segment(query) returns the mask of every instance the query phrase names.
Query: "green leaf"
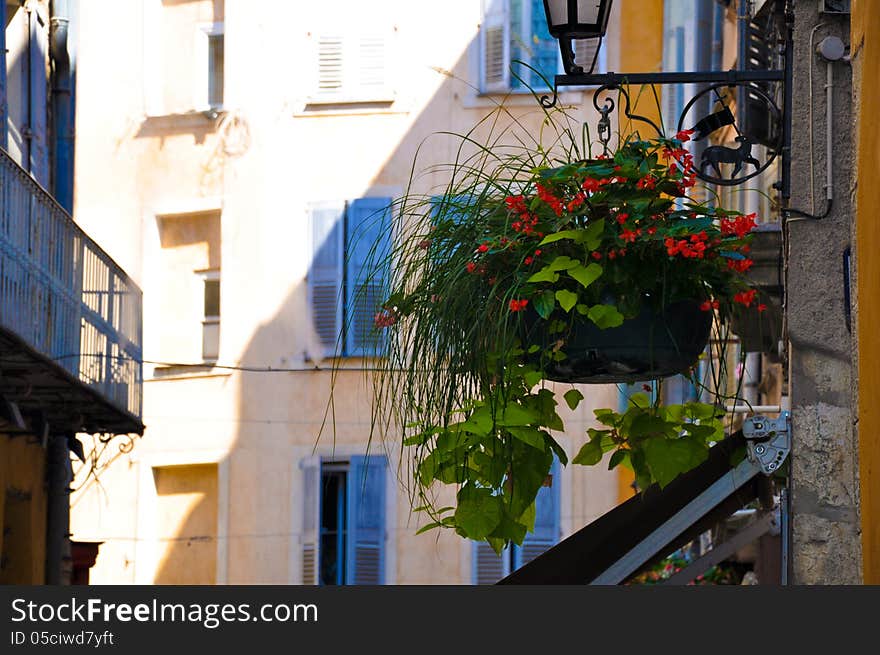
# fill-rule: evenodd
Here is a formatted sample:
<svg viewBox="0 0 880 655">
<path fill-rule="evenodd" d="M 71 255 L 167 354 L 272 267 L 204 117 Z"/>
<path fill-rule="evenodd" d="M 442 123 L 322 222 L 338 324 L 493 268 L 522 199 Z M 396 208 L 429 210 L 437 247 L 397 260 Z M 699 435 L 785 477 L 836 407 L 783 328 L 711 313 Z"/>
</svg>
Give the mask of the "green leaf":
<svg viewBox="0 0 880 655">
<path fill-rule="evenodd" d="M 560 305 L 566 312 L 570 312 L 577 302 L 578 298 L 578 294 L 564 289 L 561 289 L 555 292 L 555 299 L 558 300 Z"/>
<path fill-rule="evenodd" d="M 539 419 L 538 412 L 514 403 L 511 403 L 504 407 L 500 419 L 497 424 L 504 427 L 519 426 L 527 426 L 535 422 Z"/>
<path fill-rule="evenodd" d="M 546 267 L 553 271 L 559 271 L 572 269 L 582 264 L 578 260 L 565 256 L 556 256 Z"/>
<path fill-rule="evenodd" d="M 577 240 L 581 238 L 583 233 L 581 230 L 564 230 L 547 235 L 543 238 L 539 245 L 545 245 L 564 239 L 568 239 Z"/>
<path fill-rule="evenodd" d="M 585 304 L 579 304 L 581 303 L 577 304 L 575 309 L 579 314 L 583 315 L 587 315 L 589 311 L 589 306 Z"/>
<path fill-rule="evenodd" d="M 587 315 L 589 319 L 593 321 L 599 328 L 603 329 L 620 326 L 623 322 L 624 316 L 619 312 L 615 306 L 611 305 L 598 304 L 591 307 Z"/>
<path fill-rule="evenodd" d="M 436 528 L 442 527 L 442 524 L 439 522 L 435 522 L 426 525 L 417 530 L 415 534 L 418 535 L 426 532 Z"/>
<path fill-rule="evenodd" d="M 477 408 L 461 425 L 461 428 L 475 434 L 485 435 L 489 434 L 493 426 L 493 420 L 490 409 L 485 406 Z"/>
<path fill-rule="evenodd" d="M 592 440 L 582 446 L 582 447 L 572 461 L 574 464 L 589 465 L 594 465 L 601 461 L 603 454 L 599 440 Z"/>
<path fill-rule="evenodd" d="M 469 483 L 460 489 L 458 493 L 458 505 L 455 512 L 455 523 L 457 527 L 466 537 L 479 540 L 488 537 L 495 529 L 501 521 L 503 515 L 501 498 L 493 495 L 491 490 L 486 488 L 479 488 Z"/>
<path fill-rule="evenodd" d="M 545 446 L 544 433 L 537 428 L 529 427 L 508 427 L 507 430 L 511 435 L 523 442 L 541 451 L 545 450 Z"/>
<path fill-rule="evenodd" d="M 531 370 L 523 373 L 523 379 L 528 387 L 530 388 L 536 385 L 543 379 L 544 375 L 541 371 Z"/>
<path fill-rule="evenodd" d="M 563 396 L 567 404 L 571 410 L 575 410 L 580 402 L 584 397 L 580 391 L 576 389 L 570 389 Z"/>
<path fill-rule="evenodd" d="M 534 299 L 533 305 L 537 313 L 545 320 L 549 318 L 555 307 L 555 297 L 553 291 L 548 290 L 536 296 Z"/>
<path fill-rule="evenodd" d="M 586 288 L 602 275 L 603 269 L 601 266 L 595 263 L 591 263 L 586 266 L 580 265 L 567 271 L 568 275 L 580 283 L 582 287 Z"/>
<path fill-rule="evenodd" d="M 644 453 L 646 462 L 653 478 L 663 487 L 667 485 L 679 475 L 692 469 L 704 461 L 708 455 L 708 447 L 699 439 L 688 437 L 669 439 L 662 437 L 648 439 L 644 444 L 642 449 Z"/>
<path fill-rule="evenodd" d="M 583 231 L 581 240 L 590 250 L 594 250 L 599 247 L 601 240 L 601 236 L 603 232 L 605 224 L 605 219 L 600 219 L 597 221 L 593 222 Z"/>
<path fill-rule="evenodd" d="M 557 443 L 550 435 L 545 433 L 545 439 L 548 444 L 553 452 L 557 457 L 563 466 L 566 466 L 568 463 L 568 458 L 566 453 L 559 443 Z"/>
<path fill-rule="evenodd" d="M 529 283 L 548 282 L 553 283 L 557 282 L 559 278 L 559 274 L 553 271 L 549 266 L 546 266 L 541 269 L 530 276 L 525 282 Z"/>
<path fill-rule="evenodd" d="M 608 469 L 611 470 L 613 469 L 621 463 L 628 459 L 629 455 L 629 451 L 624 449 L 619 449 L 613 453 L 609 461 Z"/>
</svg>

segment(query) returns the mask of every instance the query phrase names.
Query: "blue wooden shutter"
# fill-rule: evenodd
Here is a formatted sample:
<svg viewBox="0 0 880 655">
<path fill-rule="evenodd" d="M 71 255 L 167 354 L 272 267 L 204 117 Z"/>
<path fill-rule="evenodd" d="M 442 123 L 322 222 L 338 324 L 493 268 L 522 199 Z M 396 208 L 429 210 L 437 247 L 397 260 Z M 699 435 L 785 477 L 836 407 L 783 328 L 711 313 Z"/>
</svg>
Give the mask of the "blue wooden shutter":
<svg viewBox="0 0 880 655">
<path fill-rule="evenodd" d="M 312 237 L 312 263 L 308 276 L 309 300 L 312 312 L 313 324 L 324 350 L 324 356 L 332 356 L 341 344 L 339 340 L 342 324 L 342 300 L 343 250 L 343 205 L 314 206 L 311 211 Z"/>
<path fill-rule="evenodd" d="M 350 460 L 347 490 L 348 512 L 347 519 L 346 584 L 373 585 L 384 584 L 385 576 L 385 564 L 386 514 L 385 510 L 387 471 L 387 459 L 383 456 L 354 456 Z"/>
<path fill-rule="evenodd" d="M 320 457 L 314 456 L 301 460 L 300 465 L 302 472 L 302 501 L 301 506 L 303 519 L 301 532 L 302 558 L 302 585 L 318 585 L 319 558 L 320 510 Z"/>
<path fill-rule="evenodd" d="M 560 536 L 560 501 L 561 497 L 560 488 L 561 484 L 559 472 L 560 468 L 558 460 L 554 458 L 554 462 L 551 468 L 552 480 L 552 486 L 540 488 L 536 501 L 536 518 L 534 531 L 527 534 L 523 542 L 522 546 L 514 547 L 514 567 L 518 569 L 557 543 Z"/>
<path fill-rule="evenodd" d="M 391 242 L 391 198 L 373 197 L 357 199 L 351 202 L 346 213 L 346 268 L 345 289 L 346 311 L 345 353 L 350 356 L 370 356 L 379 354 L 380 335 L 374 326 L 374 318 L 387 291 L 388 272 L 380 270 L 375 264 L 388 256 Z"/>
<path fill-rule="evenodd" d="M 510 573 L 511 551 L 505 547 L 500 556 L 484 541 L 474 543 L 472 550 L 473 555 L 472 582 L 477 585 L 489 585 L 494 584 Z"/>
<path fill-rule="evenodd" d="M 511 57 L 510 40 L 509 0 L 483 0 L 483 18 L 479 35 L 480 55 L 480 91 L 485 92 L 507 92 L 510 88 L 510 61 Z"/>
</svg>

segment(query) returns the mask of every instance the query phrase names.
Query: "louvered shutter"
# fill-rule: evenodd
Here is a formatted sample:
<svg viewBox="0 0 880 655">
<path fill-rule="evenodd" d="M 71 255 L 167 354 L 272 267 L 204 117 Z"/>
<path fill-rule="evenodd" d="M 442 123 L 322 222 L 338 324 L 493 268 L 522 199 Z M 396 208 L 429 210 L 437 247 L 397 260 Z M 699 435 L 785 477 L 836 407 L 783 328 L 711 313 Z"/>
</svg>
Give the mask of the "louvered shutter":
<svg viewBox="0 0 880 655">
<path fill-rule="evenodd" d="M 494 584 L 510 573 L 510 548 L 505 548 L 499 556 L 486 542 L 478 542 L 473 545 L 473 584 L 480 585 L 489 585 Z"/>
<path fill-rule="evenodd" d="M 341 344 L 339 340 L 342 323 L 342 303 L 343 249 L 343 206 L 313 206 L 311 213 L 313 258 L 308 277 L 310 302 L 314 327 L 324 350 L 324 356 L 332 356 Z"/>
<path fill-rule="evenodd" d="M 514 567 L 518 569 L 557 543 L 560 536 L 560 481 L 558 460 L 554 460 L 551 472 L 553 477 L 552 486 L 540 488 L 536 500 L 536 518 L 534 531 L 528 533 L 521 546 L 514 546 Z"/>
<path fill-rule="evenodd" d="M 357 84 L 359 88 L 358 98 L 365 100 L 380 100 L 389 98 L 391 94 L 388 88 L 387 71 L 387 39 L 382 35 L 364 35 L 358 40 L 357 67 Z"/>
<path fill-rule="evenodd" d="M 347 522 L 346 576 L 345 583 L 351 585 L 371 585 L 384 584 L 385 576 L 385 566 L 386 514 L 385 510 L 387 471 L 387 462 L 385 456 L 354 456 L 350 459 L 347 492 L 348 509 Z"/>
<path fill-rule="evenodd" d="M 346 320 L 345 351 L 348 356 L 371 356 L 379 354 L 381 333 L 374 327 L 374 318 L 379 309 L 387 290 L 388 271 L 376 266 L 387 257 L 391 242 L 391 198 L 374 197 L 357 199 L 350 203 L 346 213 Z"/>
<path fill-rule="evenodd" d="M 317 50 L 317 82 L 316 97 L 321 98 L 333 98 L 341 95 L 344 90 L 345 71 L 344 38 L 339 35 L 323 35 L 318 38 Z"/>
<path fill-rule="evenodd" d="M 480 87 L 482 92 L 507 92 L 510 88 L 510 48 L 509 5 L 508 0 L 483 0 L 483 20 L 479 34 L 481 67 L 480 72 Z"/>
<path fill-rule="evenodd" d="M 300 466 L 302 473 L 302 527 L 301 534 L 302 556 L 302 584 L 309 585 L 317 585 L 319 566 L 320 502 L 320 459 L 317 455 L 301 461 Z"/>
</svg>

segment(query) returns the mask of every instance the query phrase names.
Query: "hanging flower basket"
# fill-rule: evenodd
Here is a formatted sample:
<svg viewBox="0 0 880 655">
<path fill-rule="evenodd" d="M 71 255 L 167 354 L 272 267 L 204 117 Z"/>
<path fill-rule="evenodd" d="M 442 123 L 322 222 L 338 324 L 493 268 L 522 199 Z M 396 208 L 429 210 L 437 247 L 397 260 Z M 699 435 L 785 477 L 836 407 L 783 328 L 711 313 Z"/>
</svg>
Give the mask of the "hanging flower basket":
<svg viewBox="0 0 880 655">
<path fill-rule="evenodd" d="M 631 383 L 662 378 L 685 373 L 694 365 L 707 345 L 712 324 L 712 314 L 700 309 L 700 304 L 692 301 L 678 301 L 659 311 L 647 302 L 636 317 L 623 322 L 620 326 L 602 329 L 585 317 L 574 322 L 559 349 L 566 355 L 560 362 L 548 357 L 546 362 L 539 362 L 547 380 L 568 383 L 604 384 L 611 383 Z M 546 322 L 532 312 L 527 318 L 526 341 L 541 345 L 541 352 L 553 352 L 554 344 L 559 342 L 559 335 L 548 335 Z"/>
<path fill-rule="evenodd" d="M 571 460 L 553 435 L 565 429 L 557 408 L 560 398 L 573 410 L 584 397 L 579 389 L 567 389 L 558 400 L 545 381 L 612 383 L 662 378 L 690 370 L 706 346 L 713 322 L 726 323 L 738 312 L 766 310 L 743 275 L 753 263 L 747 255 L 754 218 L 688 196 L 696 180 L 692 158 L 684 146 L 688 133 L 646 141 L 636 135 L 622 141 L 613 152 L 591 157 L 585 144 L 574 143 L 569 125 L 555 123 L 548 113 L 544 130 L 556 130 L 549 148 L 522 135 L 519 147 L 499 146 L 493 137 L 480 146 L 472 134 L 463 135 L 446 189 L 425 194 L 408 192 L 397 202 L 394 252 L 367 263 L 366 269 L 391 287 L 375 317 L 375 328 L 384 332 L 385 356 L 376 362 L 375 426 L 402 425 L 414 482 L 412 501 L 431 518 L 424 528 L 451 528 L 464 537 L 487 541 L 499 552 L 507 542 L 521 544 L 535 520 L 535 499 L 555 462 L 594 465 L 611 452 L 609 466 L 629 465 L 639 485 L 664 484 L 704 460 L 710 443 L 723 439 L 722 399 L 714 405 L 694 403 L 665 407 L 645 396 L 632 398 L 626 410 L 595 409 L 599 427 L 588 429 L 588 440 Z M 438 509 L 434 503 L 437 484 L 457 485 L 455 505 Z"/>
</svg>

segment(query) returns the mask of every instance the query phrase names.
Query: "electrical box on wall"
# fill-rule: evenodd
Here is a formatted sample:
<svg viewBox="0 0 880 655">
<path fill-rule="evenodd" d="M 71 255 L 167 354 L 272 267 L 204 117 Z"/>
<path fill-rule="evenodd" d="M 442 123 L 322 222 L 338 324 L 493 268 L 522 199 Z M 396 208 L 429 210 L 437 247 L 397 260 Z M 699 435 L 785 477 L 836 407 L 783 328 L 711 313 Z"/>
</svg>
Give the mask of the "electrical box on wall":
<svg viewBox="0 0 880 655">
<path fill-rule="evenodd" d="M 851 14 L 851 0 L 819 0 L 819 13 L 842 14 Z"/>
</svg>

